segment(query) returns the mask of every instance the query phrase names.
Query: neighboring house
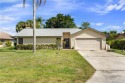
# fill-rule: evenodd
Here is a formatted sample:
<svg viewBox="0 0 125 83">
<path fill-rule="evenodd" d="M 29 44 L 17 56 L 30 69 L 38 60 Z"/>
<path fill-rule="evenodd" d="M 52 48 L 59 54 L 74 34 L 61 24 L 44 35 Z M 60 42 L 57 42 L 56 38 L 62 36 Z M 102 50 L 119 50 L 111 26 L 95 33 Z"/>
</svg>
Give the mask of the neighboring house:
<svg viewBox="0 0 125 83">
<path fill-rule="evenodd" d="M 125 33 L 121 33 L 117 35 L 116 39 L 125 39 Z"/>
<path fill-rule="evenodd" d="M 0 46 L 1 47 L 5 46 L 5 42 L 7 41 L 11 41 L 13 46 L 14 38 L 9 34 L 4 32 L 0 32 L 0 42 L 3 44 L 1 45 Z"/>
<path fill-rule="evenodd" d="M 83 29 L 73 28 L 57 28 L 51 29 L 52 28 L 48 29 L 36 29 L 36 43 L 39 44 L 56 44 L 56 42 L 59 38 L 61 41 L 61 46 L 64 48 L 73 48 L 77 50 L 98 50 L 103 49 L 103 51 L 106 47 L 106 38 L 104 34 L 94 29 L 90 28 L 85 29 L 81 30 Z M 15 37 L 17 38 L 17 44 L 32 44 L 33 42 L 33 29 L 25 28 L 27 29 L 24 29 L 18 33 L 17 34 Z"/>
</svg>

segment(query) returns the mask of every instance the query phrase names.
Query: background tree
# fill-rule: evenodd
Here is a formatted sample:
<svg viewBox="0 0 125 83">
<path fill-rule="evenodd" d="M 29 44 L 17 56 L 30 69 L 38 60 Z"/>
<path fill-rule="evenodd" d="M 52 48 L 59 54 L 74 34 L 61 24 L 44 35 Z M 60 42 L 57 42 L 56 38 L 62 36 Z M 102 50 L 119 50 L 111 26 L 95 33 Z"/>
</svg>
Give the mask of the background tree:
<svg viewBox="0 0 125 83">
<path fill-rule="evenodd" d="M 106 31 L 102 32 L 102 33 L 106 35 L 107 34 L 109 34 L 109 32 Z"/>
<path fill-rule="evenodd" d="M 69 15 L 57 14 L 57 16 L 55 17 L 53 17 L 47 20 L 45 24 L 46 24 L 46 28 L 74 28 L 75 26 L 74 19 L 70 17 L 72 16 Z"/>
<path fill-rule="evenodd" d="M 109 32 L 109 38 L 106 39 L 108 40 L 115 40 L 115 39 L 117 35 L 117 31 L 113 30 Z"/>
<path fill-rule="evenodd" d="M 122 31 L 125 33 L 125 30 Z"/>
<path fill-rule="evenodd" d="M 39 28 L 43 28 L 44 26 L 43 22 L 46 21 L 40 17 L 39 16 L 36 20 L 36 27 Z"/>
<path fill-rule="evenodd" d="M 117 31 L 113 30 L 108 32 L 107 31 L 101 32 L 104 33 L 106 35 L 107 39 L 107 41 L 114 40 L 115 40 L 115 39 L 117 35 Z"/>
<path fill-rule="evenodd" d="M 24 23 L 26 24 L 25 29 L 26 27 L 33 28 L 33 20 L 28 20 Z"/>
<path fill-rule="evenodd" d="M 109 40 L 110 36 L 109 32 L 105 31 L 101 33 L 105 34 L 106 38 L 106 40 Z"/>
<path fill-rule="evenodd" d="M 90 27 L 90 23 L 88 22 L 83 22 L 82 24 L 82 28 L 85 29 Z"/>
<path fill-rule="evenodd" d="M 35 54 L 36 48 L 36 37 L 35 33 L 36 25 L 36 8 L 42 4 L 42 0 L 36 0 L 38 1 L 34 0 L 33 1 L 33 51 Z M 25 4 L 26 0 L 23 0 L 23 5 L 25 8 Z M 46 1 L 47 0 L 44 0 L 44 5 Z"/>
<path fill-rule="evenodd" d="M 109 34 L 113 34 L 116 35 L 117 33 L 117 31 L 113 30 L 109 32 L 111 33 Z"/>
</svg>

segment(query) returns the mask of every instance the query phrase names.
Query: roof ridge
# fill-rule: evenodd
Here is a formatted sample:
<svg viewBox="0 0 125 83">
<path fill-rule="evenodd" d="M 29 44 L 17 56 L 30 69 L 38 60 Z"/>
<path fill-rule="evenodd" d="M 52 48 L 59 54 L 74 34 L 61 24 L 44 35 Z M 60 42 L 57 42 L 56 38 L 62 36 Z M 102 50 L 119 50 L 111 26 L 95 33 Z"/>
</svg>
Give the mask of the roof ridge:
<svg viewBox="0 0 125 83">
<path fill-rule="evenodd" d="M 6 32 L 0 31 L 0 33 L 5 34 L 11 36 L 12 36 L 12 35 Z"/>
<path fill-rule="evenodd" d="M 4 32 L 0 31 L 0 35 L 1 33 L 0 38 L 1 39 L 12 39 L 12 35 L 11 35 L 6 32 Z"/>
<path fill-rule="evenodd" d="M 80 29 L 78 28 L 36 28 L 39 29 Z M 32 28 L 24 28 L 27 29 L 34 29 Z"/>
</svg>

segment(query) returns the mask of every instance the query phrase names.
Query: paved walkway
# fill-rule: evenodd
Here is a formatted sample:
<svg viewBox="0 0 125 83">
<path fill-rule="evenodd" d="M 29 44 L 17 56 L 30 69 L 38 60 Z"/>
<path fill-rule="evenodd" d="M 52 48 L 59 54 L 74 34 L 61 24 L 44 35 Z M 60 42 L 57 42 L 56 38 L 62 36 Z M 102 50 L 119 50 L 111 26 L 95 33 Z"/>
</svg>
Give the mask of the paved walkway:
<svg viewBox="0 0 125 83">
<path fill-rule="evenodd" d="M 106 52 L 105 50 L 102 50 L 98 51 L 77 51 L 90 63 L 96 70 L 95 74 L 92 76 L 93 77 L 86 82 L 88 83 L 125 83 L 125 56 L 123 56 L 123 55 L 111 52 Z"/>
</svg>

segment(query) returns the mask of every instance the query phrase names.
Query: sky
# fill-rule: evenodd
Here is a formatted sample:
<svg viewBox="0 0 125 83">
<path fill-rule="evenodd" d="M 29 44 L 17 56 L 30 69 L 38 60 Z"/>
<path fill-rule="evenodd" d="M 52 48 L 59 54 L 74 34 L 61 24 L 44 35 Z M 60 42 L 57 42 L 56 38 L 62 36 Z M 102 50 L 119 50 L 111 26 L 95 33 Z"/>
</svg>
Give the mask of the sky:
<svg viewBox="0 0 125 83">
<path fill-rule="evenodd" d="M 36 17 L 41 17 L 46 20 L 52 17 L 57 15 L 59 13 L 67 15 L 71 15 L 72 18 L 74 18 L 74 22 L 75 22 L 77 26 L 82 26 L 80 25 L 84 22 L 89 22 L 91 27 L 97 30 L 102 31 L 106 31 L 115 30 L 119 32 L 123 32 L 121 31 L 125 29 L 125 0 L 47 0 L 45 6 L 43 3 L 37 10 Z M 32 19 L 33 15 L 33 13 L 32 8 L 33 10 L 32 3 L 33 5 L 32 0 L 27 0 L 25 8 L 23 6 L 23 0 L 0 0 L 0 31 L 6 32 L 12 35 L 15 35 L 16 33 L 15 28 L 16 30 L 16 24 L 20 21 L 25 21 L 29 19 Z"/>
</svg>

